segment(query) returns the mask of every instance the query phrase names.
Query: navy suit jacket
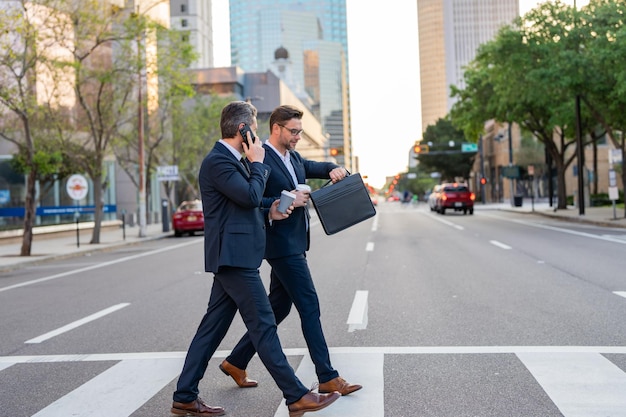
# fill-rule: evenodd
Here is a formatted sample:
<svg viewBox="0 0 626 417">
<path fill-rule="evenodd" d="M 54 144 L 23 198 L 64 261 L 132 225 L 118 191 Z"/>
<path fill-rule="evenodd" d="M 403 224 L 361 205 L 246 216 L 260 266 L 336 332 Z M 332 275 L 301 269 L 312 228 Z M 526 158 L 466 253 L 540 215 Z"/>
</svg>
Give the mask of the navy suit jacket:
<svg viewBox="0 0 626 417">
<path fill-rule="evenodd" d="M 309 238 L 306 223 L 307 212 L 304 207 L 297 207 L 287 219 L 272 222 L 266 231 L 267 241 L 265 253 L 265 258 L 270 259 L 304 253 L 309 247 Z M 264 193 L 264 206 L 268 207 L 274 201 L 280 197 L 282 190 L 294 190 L 296 186 L 284 163 L 272 148 L 264 144 L 266 150 L 264 162 L 271 170 Z M 329 173 L 339 165 L 327 162 L 318 162 L 305 159 L 296 151 L 290 151 L 290 157 L 298 182 L 303 184 L 307 178 L 329 179 Z"/>
<path fill-rule="evenodd" d="M 262 208 L 263 194 L 271 168 L 261 163 L 247 163 L 250 173 L 246 169 L 224 145 L 218 142 L 205 158 L 202 163 L 199 174 L 199 182 L 203 206 L 204 220 L 205 271 L 210 272 L 217 272 L 219 267 L 224 266 L 247 268 L 258 268 L 262 261 L 266 243 L 265 234 L 267 211 Z"/>
</svg>

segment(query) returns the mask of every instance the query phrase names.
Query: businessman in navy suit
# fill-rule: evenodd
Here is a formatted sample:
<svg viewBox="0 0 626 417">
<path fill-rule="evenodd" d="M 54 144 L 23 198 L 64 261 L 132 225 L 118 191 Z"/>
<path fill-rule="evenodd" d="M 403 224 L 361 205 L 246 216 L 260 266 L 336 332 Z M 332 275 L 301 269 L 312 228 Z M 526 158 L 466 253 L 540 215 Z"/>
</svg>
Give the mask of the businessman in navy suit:
<svg viewBox="0 0 626 417">
<path fill-rule="evenodd" d="M 277 327 L 268 297 L 260 277 L 258 269 L 262 261 L 266 243 L 265 229 L 270 220 L 276 223 L 287 219 L 293 207 L 284 214 L 277 212 L 277 199 L 262 209 L 263 194 L 271 168 L 263 162 L 265 151 L 258 138 L 253 138 L 247 132 L 248 147 L 239 132 L 246 124 L 255 132 L 257 127 L 256 108 L 248 103 L 240 101 L 228 104 L 222 111 L 220 124 L 223 139 L 218 142 L 204 160 L 199 173 L 199 180 L 205 223 L 204 237 L 205 271 L 215 273 L 207 310 L 190 345 L 173 397 L 172 413 L 177 415 L 214 416 L 224 415 L 224 408 L 207 405 L 199 396 L 199 382 L 203 377 L 209 361 L 226 334 L 238 309 L 247 329 L 249 337 L 260 358 L 283 393 L 291 417 L 298 417 L 307 412 L 323 409 L 340 397 L 340 393 L 320 394 L 310 392 L 296 376 L 283 352 L 277 333 Z M 240 160 L 242 151 L 246 158 Z"/>
<path fill-rule="evenodd" d="M 264 162 L 272 169 L 264 193 L 264 205 L 268 205 L 280 195 L 282 190 L 291 190 L 298 196 L 293 204 L 295 208 L 289 218 L 279 222 L 273 222 L 266 232 L 267 240 L 265 257 L 272 268 L 269 299 L 278 325 L 288 316 L 293 302 L 300 316 L 302 330 L 318 379 L 318 393 L 338 392 L 344 396 L 362 388 L 361 384 L 351 384 L 344 380 L 332 366 L 320 319 L 319 301 L 306 259 L 306 252 L 310 246 L 307 204 L 310 196 L 308 192 L 295 190 L 298 184 L 304 184 L 307 178 L 331 179 L 334 183 L 347 176 L 347 170 L 333 163 L 312 161 L 303 158 L 294 148 L 301 137 L 303 112 L 292 106 L 284 105 L 276 108 L 269 119 L 270 135 L 268 141 L 263 145 L 266 151 Z M 255 387 L 257 382 L 249 378 L 245 370 L 255 351 L 249 331 L 242 338 L 232 352 L 220 365 L 223 372 L 231 376 L 240 387 Z"/>
</svg>

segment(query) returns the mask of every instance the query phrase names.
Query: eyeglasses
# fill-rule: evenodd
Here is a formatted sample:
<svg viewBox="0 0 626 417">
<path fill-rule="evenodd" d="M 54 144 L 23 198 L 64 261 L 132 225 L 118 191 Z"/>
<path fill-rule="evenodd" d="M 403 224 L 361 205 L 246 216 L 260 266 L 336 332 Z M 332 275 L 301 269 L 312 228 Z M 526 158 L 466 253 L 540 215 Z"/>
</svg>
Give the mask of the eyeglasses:
<svg viewBox="0 0 626 417">
<path fill-rule="evenodd" d="M 289 131 L 291 135 L 295 137 L 296 136 L 300 135 L 303 131 L 303 129 L 290 129 L 281 124 L 277 123 L 281 128 L 284 128 Z"/>
</svg>

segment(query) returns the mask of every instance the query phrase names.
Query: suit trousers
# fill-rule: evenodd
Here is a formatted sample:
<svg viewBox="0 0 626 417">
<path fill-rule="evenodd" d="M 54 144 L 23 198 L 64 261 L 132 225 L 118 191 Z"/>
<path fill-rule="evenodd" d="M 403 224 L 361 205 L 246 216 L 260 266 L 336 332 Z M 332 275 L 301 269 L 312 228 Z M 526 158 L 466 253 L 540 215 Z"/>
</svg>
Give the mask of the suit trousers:
<svg viewBox="0 0 626 417">
<path fill-rule="evenodd" d="M 309 391 L 296 376 L 283 351 L 277 333 L 277 327 L 269 301 L 257 269 L 248 269 L 229 267 L 221 267 L 215 275 L 207 310 L 190 345 L 173 399 L 184 403 L 193 401 L 198 397 L 199 391 L 198 385 L 204 375 L 210 359 L 225 336 L 238 309 L 247 329 L 251 344 L 258 353 L 261 360 L 280 389 L 288 405 L 297 401 Z"/>
<path fill-rule="evenodd" d="M 334 370 L 331 364 L 328 347 L 324 336 L 320 319 L 320 310 L 319 301 L 306 259 L 305 253 L 267 260 L 272 268 L 269 298 L 277 323 L 280 324 L 289 314 L 293 302 L 300 316 L 302 331 L 312 360 L 314 364 L 319 383 L 327 382 L 339 376 L 338 372 Z M 256 352 L 249 333 L 246 333 L 233 350 L 226 361 L 241 369 L 245 369 Z"/>
</svg>

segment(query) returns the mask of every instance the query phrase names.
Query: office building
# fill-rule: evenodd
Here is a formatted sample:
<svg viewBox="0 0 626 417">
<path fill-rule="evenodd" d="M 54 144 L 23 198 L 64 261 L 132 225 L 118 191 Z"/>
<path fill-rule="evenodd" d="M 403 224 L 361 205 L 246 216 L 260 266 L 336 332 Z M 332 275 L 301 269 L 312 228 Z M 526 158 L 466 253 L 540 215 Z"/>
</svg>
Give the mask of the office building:
<svg viewBox="0 0 626 417">
<path fill-rule="evenodd" d="M 417 0 L 419 43 L 422 122 L 422 130 L 426 130 L 427 126 L 433 124 L 448 113 L 455 101 L 450 96 L 450 84 L 463 88 L 463 67 L 474 59 L 479 45 L 492 39 L 503 25 L 511 23 L 519 14 L 518 0 Z"/>
<path fill-rule="evenodd" d="M 181 32 L 182 39 L 190 43 L 193 47 L 198 56 L 197 60 L 189 67 L 193 69 L 213 67 L 213 45 L 212 22 L 211 0 L 170 0 L 171 27 Z"/>
<path fill-rule="evenodd" d="M 329 143 L 328 156 L 331 148 L 342 150 L 342 155 L 337 155 L 336 160 L 350 169 L 352 161 L 349 110 L 346 7 L 345 0 L 278 0 L 230 0 L 230 11 L 231 63 L 247 72 L 262 72 L 270 70 L 283 80 L 305 106 L 319 118 Z M 337 112 L 341 113 L 341 128 L 336 128 Z"/>
</svg>

